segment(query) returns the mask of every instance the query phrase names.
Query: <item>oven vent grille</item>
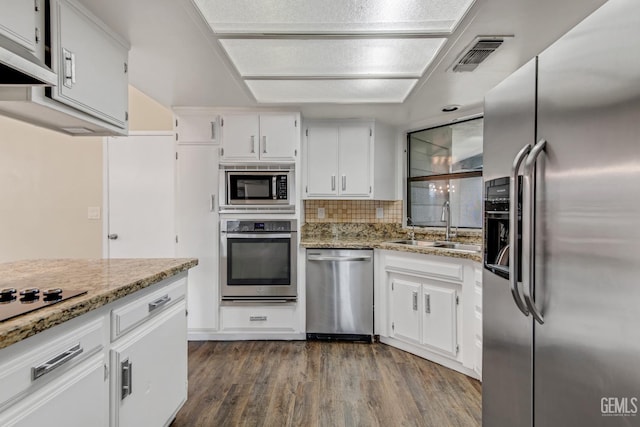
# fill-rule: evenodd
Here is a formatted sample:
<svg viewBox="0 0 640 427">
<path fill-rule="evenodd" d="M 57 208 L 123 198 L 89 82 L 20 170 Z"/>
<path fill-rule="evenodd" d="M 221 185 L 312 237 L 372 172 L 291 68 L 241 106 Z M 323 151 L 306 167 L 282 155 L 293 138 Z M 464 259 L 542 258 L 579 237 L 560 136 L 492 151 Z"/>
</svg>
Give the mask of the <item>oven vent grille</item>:
<svg viewBox="0 0 640 427">
<path fill-rule="evenodd" d="M 454 72 L 468 72 L 473 71 L 477 68 L 479 64 L 486 60 L 488 56 L 500 47 L 504 43 L 504 39 L 501 37 L 477 37 L 474 41 L 468 48 L 463 51 L 454 64 L 453 69 Z"/>
</svg>

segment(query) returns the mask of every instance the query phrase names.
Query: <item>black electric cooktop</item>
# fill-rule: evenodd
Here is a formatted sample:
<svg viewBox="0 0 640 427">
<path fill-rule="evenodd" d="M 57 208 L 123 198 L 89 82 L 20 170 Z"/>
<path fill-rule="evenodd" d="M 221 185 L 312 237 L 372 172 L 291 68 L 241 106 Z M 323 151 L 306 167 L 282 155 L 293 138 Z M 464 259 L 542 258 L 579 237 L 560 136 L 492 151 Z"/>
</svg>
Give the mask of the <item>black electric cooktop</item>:
<svg viewBox="0 0 640 427">
<path fill-rule="evenodd" d="M 47 289 L 42 291 L 37 288 L 27 288 L 23 289 L 5 288 L 0 291 L 0 322 L 8 320 L 13 318 L 69 299 L 81 295 L 86 294 L 87 290 L 64 290 L 59 288 Z"/>
</svg>

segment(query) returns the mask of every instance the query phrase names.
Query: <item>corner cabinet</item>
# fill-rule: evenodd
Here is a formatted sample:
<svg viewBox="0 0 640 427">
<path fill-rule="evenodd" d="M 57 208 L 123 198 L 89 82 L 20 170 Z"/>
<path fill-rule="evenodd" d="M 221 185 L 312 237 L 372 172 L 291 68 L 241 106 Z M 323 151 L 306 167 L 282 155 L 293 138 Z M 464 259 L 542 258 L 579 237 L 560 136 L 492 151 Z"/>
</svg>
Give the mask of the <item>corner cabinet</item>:
<svg viewBox="0 0 640 427">
<path fill-rule="evenodd" d="M 304 171 L 303 194 L 305 199 L 396 199 L 395 182 L 396 178 L 395 145 L 392 130 L 372 121 L 349 121 L 305 121 L 304 142 Z"/>
<path fill-rule="evenodd" d="M 298 113 L 239 113 L 235 114 L 226 114 L 220 117 L 222 143 L 220 161 L 225 163 L 246 162 L 279 162 L 290 163 L 295 162 L 298 150 L 300 137 L 300 117 Z"/>
<path fill-rule="evenodd" d="M 375 329 L 382 342 L 402 349 L 473 377 L 480 378 L 477 368 L 478 352 L 482 350 L 476 346 L 476 335 L 477 331 L 474 295 L 476 291 L 475 274 L 475 263 L 469 260 L 442 256 L 383 250 L 376 250 L 375 300 L 387 302 L 376 307 L 377 313 Z"/>
</svg>

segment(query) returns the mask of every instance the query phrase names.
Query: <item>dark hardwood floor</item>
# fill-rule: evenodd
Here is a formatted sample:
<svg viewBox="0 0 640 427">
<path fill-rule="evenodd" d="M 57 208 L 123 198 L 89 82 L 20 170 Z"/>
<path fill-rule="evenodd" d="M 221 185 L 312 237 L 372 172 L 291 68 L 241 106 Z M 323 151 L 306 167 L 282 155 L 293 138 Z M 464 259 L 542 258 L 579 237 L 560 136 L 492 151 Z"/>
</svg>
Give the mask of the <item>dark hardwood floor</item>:
<svg viewBox="0 0 640 427">
<path fill-rule="evenodd" d="M 287 341 L 246 341 L 242 342 L 189 342 L 189 398 L 171 427 L 194 426 L 387 426 L 481 426 L 481 387 L 479 382 L 449 369 L 386 345 L 341 342 Z"/>
</svg>

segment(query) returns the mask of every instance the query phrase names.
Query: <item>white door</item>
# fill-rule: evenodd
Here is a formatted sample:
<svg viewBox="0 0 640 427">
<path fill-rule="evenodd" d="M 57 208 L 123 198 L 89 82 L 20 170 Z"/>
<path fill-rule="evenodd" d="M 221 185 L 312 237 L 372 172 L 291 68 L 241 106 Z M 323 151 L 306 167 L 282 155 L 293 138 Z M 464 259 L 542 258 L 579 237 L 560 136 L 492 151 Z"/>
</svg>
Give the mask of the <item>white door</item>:
<svg viewBox="0 0 640 427">
<path fill-rule="evenodd" d="M 169 134 L 160 136 L 146 135 L 108 138 L 107 146 L 108 154 L 108 222 L 105 237 L 109 237 L 106 258 L 173 257 L 175 254 L 174 198 L 175 164 L 175 154 L 174 137 Z"/>
<path fill-rule="evenodd" d="M 177 180 L 177 216 L 176 221 L 178 241 L 176 256 L 198 258 L 200 264 L 189 270 L 189 286 L 188 301 L 189 315 L 188 322 L 189 328 L 217 330 L 218 282 L 218 205 L 218 148 L 213 145 L 178 145 Z"/>
<path fill-rule="evenodd" d="M 181 301 L 157 315 L 118 341 L 111 351 L 112 401 L 115 423 L 120 427 L 160 426 L 168 425 L 171 418 L 187 398 L 187 347 L 185 303 Z"/>
<path fill-rule="evenodd" d="M 314 126 L 308 128 L 306 139 L 307 179 L 305 193 L 309 198 L 330 197 L 336 196 L 338 192 L 337 172 L 338 164 L 338 128 L 333 126 Z"/>
<path fill-rule="evenodd" d="M 340 160 L 339 169 L 340 171 L 339 188 L 341 196 L 358 197 L 364 197 L 369 198 L 371 195 L 371 128 L 367 125 L 352 125 L 348 126 L 341 126 L 339 130 L 340 148 L 339 158 Z"/>
<path fill-rule="evenodd" d="M 236 114 L 226 115 L 221 118 L 222 130 L 222 137 L 223 153 L 220 160 L 227 161 L 245 161 L 258 160 L 259 156 L 259 115 L 255 114 Z"/>
<path fill-rule="evenodd" d="M 421 320 L 420 311 L 420 298 L 421 284 L 416 282 L 392 278 L 391 283 L 392 287 L 391 294 L 391 334 L 394 338 L 413 343 L 420 344 L 420 324 Z"/>
<path fill-rule="evenodd" d="M 423 294 L 423 332 L 422 336 L 424 344 L 451 355 L 455 357 L 457 353 L 456 290 L 430 285 L 424 284 L 422 288 Z"/>
<path fill-rule="evenodd" d="M 261 160 L 280 161 L 294 161 L 297 144 L 299 128 L 297 126 L 297 115 L 293 114 L 264 114 L 260 116 L 260 156 Z"/>
</svg>

